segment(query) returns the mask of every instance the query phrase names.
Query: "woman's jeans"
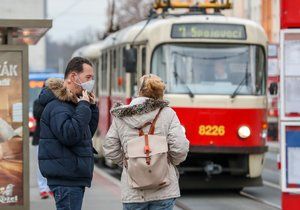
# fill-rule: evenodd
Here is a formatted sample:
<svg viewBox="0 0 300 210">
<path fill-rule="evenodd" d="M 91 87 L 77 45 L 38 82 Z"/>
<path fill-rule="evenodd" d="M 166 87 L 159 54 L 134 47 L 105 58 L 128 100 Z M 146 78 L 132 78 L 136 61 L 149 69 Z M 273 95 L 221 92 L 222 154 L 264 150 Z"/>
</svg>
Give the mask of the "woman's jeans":
<svg viewBox="0 0 300 210">
<path fill-rule="evenodd" d="M 152 201 L 140 203 L 123 203 L 123 210 L 173 210 L 173 208 L 175 204 L 175 200 L 173 197 L 172 199 L 160 200 L 156 201 Z"/>
<path fill-rule="evenodd" d="M 40 194 L 42 192 L 48 192 L 49 190 L 49 188 L 47 184 L 47 179 L 44 177 L 43 176 L 40 171 L 39 166 L 37 168 L 37 177 Z M 37 144 L 36 149 L 37 155 L 38 157 L 38 150 L 39 146 Z M 37 164 L 38 166 L 38 163 Z"/>
<path fill-rule="evenodd" d="M 51 190 L 54 194 L 56 205 L 57 210 L 81 210 L 83 200 L 85 189 L 84 187 L 74 187 L 56 186 L 49 186 Z"/>
</svg>

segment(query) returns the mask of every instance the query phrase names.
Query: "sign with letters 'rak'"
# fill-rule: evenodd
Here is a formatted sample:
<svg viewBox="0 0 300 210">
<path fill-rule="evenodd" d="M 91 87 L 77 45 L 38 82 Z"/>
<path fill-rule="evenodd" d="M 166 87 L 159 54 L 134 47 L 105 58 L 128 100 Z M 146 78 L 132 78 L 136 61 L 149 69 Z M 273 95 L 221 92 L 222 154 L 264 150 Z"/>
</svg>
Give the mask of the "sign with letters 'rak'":
<svg viewBox="0 0 300 210">
<path fill-rule="evenodd" d="M 27 135 L 27 124 L 26 111 L 24 111 L 24 105 L 27 101 L 26 96 L 26 91 L 28 90 L 25 85 L 26 79 L 24 80 L 25 76 L 27 76 L 25 60 L 27 57 L 27 47 L 15 46 L 2 46 L 0 49 L 0 207 L 9 206 L 23 206 L 25 198 L 27 181 L 25 181 L 24 160 L 28 157 L 25 151 L 28 137 Z"/>
</svg>

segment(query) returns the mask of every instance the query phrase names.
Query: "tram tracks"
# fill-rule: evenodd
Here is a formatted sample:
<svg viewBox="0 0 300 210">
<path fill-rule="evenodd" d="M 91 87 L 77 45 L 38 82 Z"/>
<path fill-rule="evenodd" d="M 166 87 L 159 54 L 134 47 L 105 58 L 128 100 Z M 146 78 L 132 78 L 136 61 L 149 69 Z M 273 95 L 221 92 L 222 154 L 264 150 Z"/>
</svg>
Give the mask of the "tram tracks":
<svg viewBox="0 0 300 210">
<path fill-rule="evenodd" d="M 244 191 L 241 191 L 240 193 L 239 191 L 239 195 L 255 201 L 261 203 L 265 205 L 270 206 L 277 209 L 281 209 L 281 206 L 277 204 L 270 202 L 266 200 L 253 195 L 250 195 L 252 194 Z M 263 183 L 264 186 L 275 189 L 276 190 L 281 190 L 280 186 L 279 185 L 272 182 L 271 182 L 264 180 Z"/>
<path fill-rule="evenodd" d="M 277 190 L 281 190 L 281 187 L 277 184 L 267 181 L 263 181 L 263 184 L 266 186 L 277 189 Z"/>
<path fill-rule="evenodd" d="M 281 209 L 280 205 L 276 204 L 266 200 L 266 199 L 261 198 L 254 195 L 249 192 L 242 191 L 234 195 L 239 196 L 245 198 L 264 205 L 275 209 Z M 108 170 L 108 171 L 104 169 L 104 170 L 98 167 L 95 167 L 95 172 L 100 174 L 106 178 L 106 179 L 119 187 L 121 187 L 120 180 L 119 181 L 120 176 L 119 175 L 117 176 L 112 174 L 112 171 Z M 190 207 L 189 203 L 185 202 L 185 200 L 183 199 L 177 199 L 175 205 L 175 209 L 186 210 L 192 210 L 195 208 Z M 265 181 L 264 180 L 264 185 L 267 187 L 274 188 L 272 189 L 280 190 L 280 187 L 276 184 L 271 182 Z"/>
<path fill-rule="evenodd" d="M 263 204 L 277 209 L 281 209 L 282 208 L 278 205 L 265 200 L 254 196 L 248 193 L 241 191 L 239 194 L 240 196 L 245 197 L 247 198 Z"/>
</svg>

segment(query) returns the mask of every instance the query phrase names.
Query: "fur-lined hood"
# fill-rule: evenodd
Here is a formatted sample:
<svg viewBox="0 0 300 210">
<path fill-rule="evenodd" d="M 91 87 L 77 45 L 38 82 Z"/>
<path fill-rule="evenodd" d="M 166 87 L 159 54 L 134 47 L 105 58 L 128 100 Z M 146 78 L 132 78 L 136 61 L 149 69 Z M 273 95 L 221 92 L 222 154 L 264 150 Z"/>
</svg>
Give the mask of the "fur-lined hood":
<svg viewBox="0 0 300 210">
<path fill-rule="evenodd" d="M 128 105 L 124 105 L 120 103 L 116 103 L 112 109 L 111 110 L 111 114 L 116 117 L 119 118 L 131 127 L 136 128 L 140 127 L 145 124 L 145 123 L 150 122 L 154 119 L 160 108 L 168 107 L 169 103 L 168 101 L 162 100 L 156 100 L 144 97 L 140 97 L 133 99 L 131 103 Z"/>
<path fill-rule="evenodd" d="M 63 83 L 65 82 L 61 79 L 53 78 L 51 78 L 46 81 L 45 86 L 40 95 L 39 98 L 40 103 L 45 106 L 48 103 L 56 98 L 61 101 L 66 102 L 71 102 L 75 104 L 79 103 L 78 102 L 77 96 L 72 93 L 64 87 Z"/>
<path fill-rule="evenodd" d="M 169 102 L 164 100 L 156 100 L 149 98 L 144 97 L 140 97 L 132 100 L 132 101 L 129 105 L 125 105 L 121 103 L 116 103 L 112 109 L 111 110 L 111 114 L 118 118 L 129 117 L 133 116 L 134 115 L 140 115 L 145 114 L 151 112 L 160 108 L 167 107 L 169 104 Z"/>
</svg>

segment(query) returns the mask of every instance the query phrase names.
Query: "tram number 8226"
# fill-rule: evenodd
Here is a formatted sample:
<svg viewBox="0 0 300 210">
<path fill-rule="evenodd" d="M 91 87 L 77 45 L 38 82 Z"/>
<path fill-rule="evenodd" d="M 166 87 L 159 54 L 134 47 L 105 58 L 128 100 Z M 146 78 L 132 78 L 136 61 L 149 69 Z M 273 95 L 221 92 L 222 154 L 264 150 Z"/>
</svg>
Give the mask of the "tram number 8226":
<svg viewBox="0 0 300 210">
<path fill-rule="evenodd" d="M 225 126 L 211 125 L 200 125 L 199 128 L 199 135 L 204 136 L 224 136 L 225 134 Z"/>
</svg>

